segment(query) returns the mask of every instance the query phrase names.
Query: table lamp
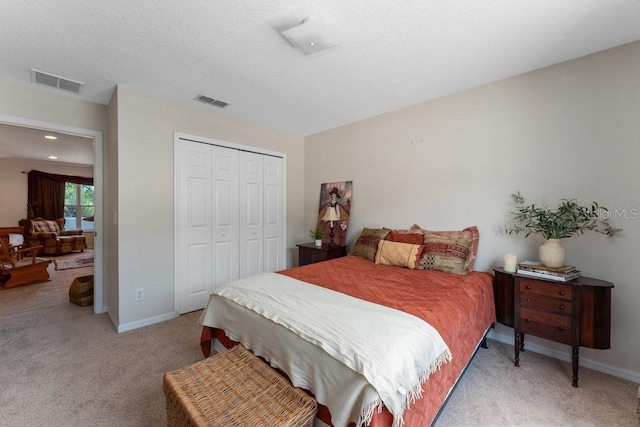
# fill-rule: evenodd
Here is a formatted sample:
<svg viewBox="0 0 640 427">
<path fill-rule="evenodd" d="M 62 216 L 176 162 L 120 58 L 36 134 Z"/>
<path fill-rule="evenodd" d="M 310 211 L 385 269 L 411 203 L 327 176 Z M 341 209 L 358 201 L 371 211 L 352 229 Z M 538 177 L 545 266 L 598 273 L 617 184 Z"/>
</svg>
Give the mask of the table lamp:
<svg viewBox="0 0 640 427">
<path fill-rule="evenodd" d="M 333 240 L 334 236 L 334 221 L 340 221 L 340 215 L 338 205 L 334 206 L 329 206 L 326 211 L 322 219 L 324 221 L 330 223 L 330 241 L 329 246 L 334 246 L 335 244 Z"/>
</svg>

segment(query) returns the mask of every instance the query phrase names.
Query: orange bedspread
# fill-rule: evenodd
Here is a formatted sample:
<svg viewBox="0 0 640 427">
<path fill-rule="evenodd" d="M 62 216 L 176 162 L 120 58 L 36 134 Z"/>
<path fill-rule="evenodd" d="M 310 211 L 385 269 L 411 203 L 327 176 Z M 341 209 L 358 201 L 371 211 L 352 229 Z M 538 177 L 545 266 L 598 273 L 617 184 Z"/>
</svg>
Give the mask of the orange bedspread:
<svg viewBox="0 0 640 427">
<path fill-rule="evenodd" d="M 404 414 L 405 426 L 427 426 L 431 424 L 455 382 L 470 360 L 485 331 L 495 320 L 495 314 L 492 283 L 493 277 L 488 273 L 474 272 L 467 276 L 462 276 L 426 270 L 410 270 L 398 267 L 378 265 L 359 257 L 348 256 L 328 261 L 282 271 L 280 273 L 306 282 L 315 284 L 353 296 L 410 313 L 426 321 L 438 330 L 453 354 L 453 359 L 430 377 L 423 387 L 423 397 L 414 403 Z M 387 410 L 375 415 L 370 427 L 387 427 L 392 425 L 392 415 Z M 211 337 L 216 331 L 203 329 L 203 353 L 207 353 Z M 319 416 L 325 423 L 329 423 L 328 413 L 324 409 Z"/>
</svg>

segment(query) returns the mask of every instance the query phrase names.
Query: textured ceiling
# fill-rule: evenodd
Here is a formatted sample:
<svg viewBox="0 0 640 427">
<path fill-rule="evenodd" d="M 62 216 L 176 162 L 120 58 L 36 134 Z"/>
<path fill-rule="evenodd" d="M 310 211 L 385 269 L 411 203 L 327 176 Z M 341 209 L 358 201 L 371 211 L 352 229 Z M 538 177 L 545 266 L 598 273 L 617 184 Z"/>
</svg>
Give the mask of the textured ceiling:
<svg viewBox="0 0 640 427">
<path fill-rule="evenodd" d="M 137 0 L 83 1 L 1 0 L 0 5 L 0 79 L 29 83 L 32 68 L 86 83 L 80 95 L 70 95 L 106 105 L 117 83 L 242 119 L 302 135 L 306 135 L 575 58 L 640 39 L 640 0 L 315 0 L 252 1 L 248 0 Z M 341 45 L 307 57 L 292 47 L 279 31 L 300 23 L 306 16 L 322 16 Z M 192 100 L 198 93 L 230 103 L 224 111 Z"/>
<path fill-rule="evenodd" d="M 59 163 L 90 166 L 94 164 L 94 148 L 92 139 L 68 134 L 27 128 L 0 123 L 0 158 L 15 158 L 42 161 L 51 161 Z M 56 140 L 46 139 L 44 135 L 55 136 Z M 58 159 L 52 160 L 48 157 L 53 155 Z"/>
</svg>

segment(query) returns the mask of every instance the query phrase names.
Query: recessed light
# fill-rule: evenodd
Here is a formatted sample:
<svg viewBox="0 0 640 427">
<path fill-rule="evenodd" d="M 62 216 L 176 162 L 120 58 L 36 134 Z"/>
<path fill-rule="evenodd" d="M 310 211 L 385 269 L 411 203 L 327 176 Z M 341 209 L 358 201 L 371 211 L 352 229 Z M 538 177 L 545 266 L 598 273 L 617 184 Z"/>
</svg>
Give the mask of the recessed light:
<svg viewBox="0 0 640 427">
<path fill-rule="evenodd" d="M 46 139 L 55 140 L 59 139 L 55 136 L 51 135 L 45 135 L 44 138 Z"/>
<path fill-rule="evenodd" d="M 59 158 L 56 156 L 48 156 L 49 159 L 53 160 L 57 160 Z"/>
</svg>

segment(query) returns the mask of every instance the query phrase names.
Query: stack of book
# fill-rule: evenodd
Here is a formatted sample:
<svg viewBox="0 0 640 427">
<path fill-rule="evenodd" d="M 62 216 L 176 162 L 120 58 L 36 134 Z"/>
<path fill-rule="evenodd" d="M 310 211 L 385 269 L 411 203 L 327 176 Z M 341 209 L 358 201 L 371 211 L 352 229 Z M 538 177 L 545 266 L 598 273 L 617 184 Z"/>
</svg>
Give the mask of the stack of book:
<svg viewBox="0 0 640 427">
<path fill-rule="evenodd" d="M 580 272 L 573 266 L 566 265 L 561 267 L 554 268 L 545 266 L 537 261 L 525 261 L 518 264 L 517 269 L 517 274 L 521 275 L 551 280 L 560 281 L 562 282 L 572 280 L 580 276 Z"/>
</svg>

